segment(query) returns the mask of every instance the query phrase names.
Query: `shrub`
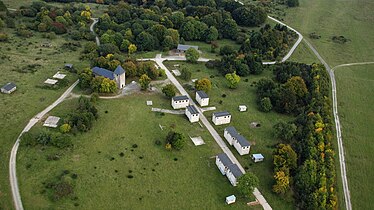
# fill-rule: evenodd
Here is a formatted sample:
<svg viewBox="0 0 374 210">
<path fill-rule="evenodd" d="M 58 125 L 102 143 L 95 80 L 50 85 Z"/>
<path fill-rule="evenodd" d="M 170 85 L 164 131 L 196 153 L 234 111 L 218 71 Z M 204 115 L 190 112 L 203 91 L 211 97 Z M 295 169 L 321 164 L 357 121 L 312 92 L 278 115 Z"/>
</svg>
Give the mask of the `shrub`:
<svg viewBox="0 0 374 210">
<path fill-rule="evenodd" d="M 174 85 L 170 84 L 167 85 L 162 88 L 162 92 L 169 98 L 171 98 L 175 96 L 176 94 L 176 89 Z"/>
<path fill-rule="evenodd" d="M 4 33 L 0 33 L 0 42 L 4 42 L 8 40 L 8 35 Z"/>
<path fill-rule="evenodd" d="M 67 123 L 66 123 L 60 126 L 60 132 L 62 133 L 66 133 L 70 132 L 71 128 L 71 126 Z"/>
</svg>

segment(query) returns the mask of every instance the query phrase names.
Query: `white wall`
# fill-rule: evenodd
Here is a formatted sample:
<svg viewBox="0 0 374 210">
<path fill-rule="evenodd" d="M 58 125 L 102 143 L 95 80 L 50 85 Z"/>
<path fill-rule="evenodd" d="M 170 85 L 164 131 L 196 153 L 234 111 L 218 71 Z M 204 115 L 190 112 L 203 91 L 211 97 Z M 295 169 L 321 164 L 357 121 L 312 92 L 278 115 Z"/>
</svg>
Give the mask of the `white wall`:
<svg viewBox="0 0 374 210">
<path fill-rule="evenodd" d="M 228 133 L 225 129 L 224 131 L 224 136 L 226 140 L 227 140 L 230 145 L 234 145 L 233 144 L 235 140 L 230 134 L 231 133 Z"/>
<path fill-rule="evenodd" d="M 231 172 L 229 169 L 226 174 L 227 177 L 232 185 L 235 186 L 237 185 L 237 181 L 235 177 Z"/>
<path fill-rule="evenodd" d="M 199 96 L 200 95 L 196 93 L 196 100 L 200 105 L 201 106 L 208 106 L 209 104 L 209 98 L 202 98 Z"/>
<path fill-rule="evenodd" d="M 226 168 L 217 156 L 216 158 L 216 164 L 222 175 L 225 175 L 226 173 Z"/>
<path fill-rule="evenodd" d="M 189 105 L 189 99 L 186 100 L 178 101 L 176 101 L 172 100 L 172 106 L 174 109 L 178 109 L 185 108 Z"/>
<path fill-rule="evenodd" d="M 215 117 L 213 114 L 212 120 L 215 125 L 219 125 L 226 124 L 230 123 L 231 119 L 231 115 L 219 117 Z"/>
<path fill-rule="evenodd" d="M 185 113 L 191 123 L 196 122 L 200 121 L 199 120 L 199 114 L 197 113 L 198 114 L 193 114 L 193 115 L 189 112 L 187 108 L 186 107 Z"/>
<path fill-rule="evenodd" d="M 235 141 L 234 146 L 236 150 L 237 150 L 240 155 L 244 155 L 249 154 L 250 148 L 250 146 L 246 147 L 242 147 L 238 142 L 239 141 Z"/>
</svg>

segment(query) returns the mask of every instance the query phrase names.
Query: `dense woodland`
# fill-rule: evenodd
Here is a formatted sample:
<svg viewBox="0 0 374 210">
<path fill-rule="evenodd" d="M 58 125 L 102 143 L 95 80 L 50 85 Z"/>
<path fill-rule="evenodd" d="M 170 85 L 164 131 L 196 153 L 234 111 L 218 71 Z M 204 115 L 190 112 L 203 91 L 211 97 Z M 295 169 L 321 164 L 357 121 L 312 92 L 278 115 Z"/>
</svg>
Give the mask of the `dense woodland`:
<svg viewBox="0 0 374 210">
<path fill-rule="evenodd" d="M 279 64 L 274 68 L 274 73 L 275 79 L 262 79 L 257 84 L 257 89 L 258 99 L 260 107 L 269 105 L 268 103 L 262 103 L 266 98 L 270 102 L 270 111 L 272 106 L 275 111 L 296 116 L 296 119 L 292 122 L 280 122 L 274 126 L 276 136 L 283 142 L 277 146 L 273 157 L 275 185 L 273 187 L 274 192 L 284 194 L 293 191 L 298 205 L 301 209 L 337 209 L 336 182 L 336 177 L 334 161 L 334 152 L 332 146 L 332 127 L 333 123 L 331 115 L 331 102 L 329 98 L 329 82 L 327 73 L 323 65 L 317 64 L 310 65 L 288 62 L 287 63 Z M 268 107 L 262 107 L 261 110 L 269 110 Z"/>
</svg>

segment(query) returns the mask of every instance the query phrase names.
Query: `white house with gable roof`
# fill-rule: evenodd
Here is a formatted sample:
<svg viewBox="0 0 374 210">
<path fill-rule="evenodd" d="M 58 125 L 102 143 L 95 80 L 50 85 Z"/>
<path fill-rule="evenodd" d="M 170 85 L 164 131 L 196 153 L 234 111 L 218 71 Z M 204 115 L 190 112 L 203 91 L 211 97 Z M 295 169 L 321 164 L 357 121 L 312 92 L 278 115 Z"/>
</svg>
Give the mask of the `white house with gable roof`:
<svg viewBox="0 0 374 210">
<path fill-rule="evenodd" d="M 219 125 L 226 124 L 230 123 L 231 119 L 231 114 L 229 112 L 225 111 L 221 112 L 217 112 L 213 113 L 212 120 L 215 125 Z"/>
<path fill-rule="evenodd" d="M 208 106 L 209 104 L 209 98 L 207 94 L 203 91 L 196 91 L 196 100 L 200 105 L 201 106 Z"/>
<path fill-rule="evenodd" d="M 195 106 L 194 105 L 190 105 L 186 107 L 185 113 L 191 123 L 196 122 L 200 121 L 199 120 L 199 113 Z"/>
<path fill-rule="evenodd" d="M 177 109 L 186 108 L 189 104 L 190 101 L 189 100 L 188 96 L 184 95 L 180 96 L 174 96 L 172 99 L 171 106 L 172 104 L 173 109 Z"/>
</svg>

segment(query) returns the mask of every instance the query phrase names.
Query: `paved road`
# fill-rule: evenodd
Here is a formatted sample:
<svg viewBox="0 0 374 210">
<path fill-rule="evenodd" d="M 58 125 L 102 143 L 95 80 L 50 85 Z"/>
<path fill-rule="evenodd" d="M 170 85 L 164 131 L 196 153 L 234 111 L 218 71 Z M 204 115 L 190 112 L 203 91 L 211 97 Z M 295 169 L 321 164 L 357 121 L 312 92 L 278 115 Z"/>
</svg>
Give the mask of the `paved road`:
<svg viewBox="0 0 374 210">
<path fill-rule="evenodd" d="M 350 197 L 350 193 L 347 180 L 346 169 L 344 150 L 342 137 L 341 134 L 341 127 L 339 118 L 338 113 L 336 87 L 336 82 L 334 72 L 318 52 L 311 44 L 310 42 L 304 39 L 304 40 L 308 46 L 310 48 L 320 61 L 325 67 L 328 72 L 329 73 L 332 87 L 333 105 L 333 113 L 336 127 L 337 137 L 338 144 L 339 158 L 343 188 L 345 204 L 347 210 L 352 210 L 352 207 Z"/>
<path fill-rule="evenodd" d="M 221 148 L 235 164 L 237 164 L 240 169 L 243 173 L 246 173 L 244 169 L 228 147 L 227 146 L 221 137 L 218 133 L 210 123 L 207 118 L 203 115 L 203 111 L 199 108 L 192 99 L 187 92 L 174 76 L 166 67 L 163 63 L 166 59 L 161 57 L 161 54 L 157 54 L 155 59 L 150 59 L 148 60 L 153 60 L 163 69 L 165 69 L 165 72 L 168 78 L 175 86 L 182 95 L 187 95 L 190 99 L 190 104 L 195 105 L 200 115 L 200 119 L 202 123 L 203 123 L 210 133 L 214 139 Z M 258 200 L 265 210 L 270 210 L 272 209 L 266 200 L 258 190 L 256 187 L 254 194 Z M 171 60 L 170 56 L 167 60 Z"/>
<path fill-rule="evenodd" d="M 56 101 L 41 112 L 32 118 L 26 126 L 18 137 L 11 151 L 11 154 L 9 164 L 9 173 L 10 177 L 9 177 L 15 209 L 18 210 L 23 210 L 23 207 L 20 194 L 17 180 L 16 169 L 16 158 L 19 145 L 22 134 L 28 131 L 47 113 L 55 107 L 65 99 L 79 82 L 79 80 L 78 80 L 68 88 Z"/>
<path fill-rule="evenodd" d="M 367 65 L 374 64 L 374 62 L 360 62 L 356 63 L 351 63 L 343 64 L 336 66 L 332 68 L 332 71 L 336 70 L 337 68 L 344 67 L 352 66 L 361 65 Z"/>
<path fill-rule="evenodd" d="M 100 46 L 100 41 L 98 37 L 94 31 L 94 26 L 97 22 L 98 24 L 98 18 L 90 18 L 94 21 L 93 22 L 90 26 L 90 30 L 95 36 L 95 38 L 97 46 Z"/>
</svg>

